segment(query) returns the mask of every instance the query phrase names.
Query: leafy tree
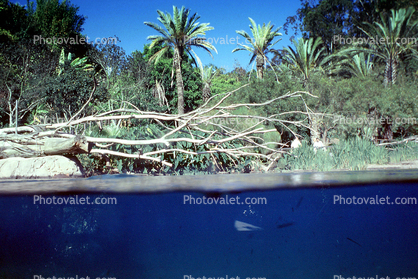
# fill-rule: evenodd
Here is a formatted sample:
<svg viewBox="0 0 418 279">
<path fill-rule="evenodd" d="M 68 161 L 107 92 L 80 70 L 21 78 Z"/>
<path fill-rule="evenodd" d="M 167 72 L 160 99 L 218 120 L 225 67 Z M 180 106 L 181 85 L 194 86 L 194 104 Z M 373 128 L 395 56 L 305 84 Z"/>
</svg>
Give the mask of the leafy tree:
<svg viewBox="0 0 418 279">
<path fill-rule="evenodd" d="M 153 96 L 152 91 L 153 86 L 150 84 L 153 78 L 151 74 L 152 65 L 149 65 L 143 54 L 139 51 L 134 51 L 131 55 L 127 56 L 126 59 L 120 61 L 121 68 L 110 88 L 110 102 L 100 105 L 100 111 L 106 111 L 114 109 L 125 108 L 130 106 L 130 104 L 143 111 L 154 111 L 163 112 L 167 111 L 167 107 L 163 107 L 159 106 L 158 100 Z"/>
<path fill-rule="evenodd" d="M 122 63 L 123 67 L 120 73 L 117 77 L 117 83 L 112 92 L 120 92 L 116 94 L 123 94 L 132 103 L 139 108 L 149 111 L 156 111 L 175 112 L 178 104 L 177 91 L 174 80 L 173 57 L 173 50 L 168 51 L 156 63 L 149 63 L 148 60 L 164 47 L 162 46 L 156 46 L 151 49 L 148 43 L 142 51 L 135 51 L 132 55 L 128 56 L 126 62 Z M 184 91 L 185 111 L 195 110 L 201 101 L 201 82 L 200 75 L 192 65 L 192 60 L 185 54 L 185 59 L 182 64 L 182 69 L 184 85 Z M 164 105 L 160 106 L 160 101 Z"/>
<path fill-rule="evenodd" d="M 79 7 L 73 5 L 66 1 L 52 0 L 36 0 L 36 7 L 34 10 L 32 5 L 29 6 L 29 12 L 35 22 L 37 28 L 40 32 L 40 35 L 45 38 L 53 38 L 54 36 L 58 38 L 72 38 L 77 35 L 80 35 L 85 20 L 84 16 L 78 14 Z"/>
<path fill-rule="evenodd" d="M 74 114 L 79 111 L 84 104 L 88 101 L 94 87 L 93 72 L 81 71 L 75 67 L 72 66 L 68 60 L 64 66 L 63 70 L 59 76 L 49 76 L 41 86 L 43 90 L 40 97 L 45 99 L 50 108 L 50 115 L 56 115 L 69 118 Z M 98 85 L 91 99 L 89 107 L 85 113 L 87 114 L 92 113 L 93 106 L 99 102 L 105 102 L 108 98 L 108 92 L 104 86 Z"/>
<path fill-rule="evenodd" d="M 7 43 L 2 45 L 0 56 L 0 116 L 2 124 L 16 125 L 15 120 L 16 111 L 18 114 L 18 121 L 24 121 L 30 111 L 45 101 L 40 95 L 42 88 L 41 84 L 50 76 L 54 74 L 56 68 L 58 63 L 57 53 L 49 51 L 45 45 L 37 45 L 31 44 L 23 40 L 19 41 Z"/>
<path fill-rule="evenodd" d="M 28 38 L 28 33 L 31 30 L 30 21 L 28 14 L 24 7 L 23 7 L 17 3 L 12 3 L 8 0 L 0 0 L 0 42 L 5 42 L 16 41 L 24 37 Z"/>
<path fill-rule="evenodd" d="M 171 48 L 174 52 L 174 57 L 173 62 L 176 75 L 178 102 L 178 114 L 184 114 L 184 88 L 182 72 L 182 63 L 186 52 L 193 58 L 191 47 L 196 47 L 201 48 L 208 52 L 211 56 L 211 49 L 216 52 L 216 48 L 202 37 L 206 32 L 213 29 L 208 23 L 201 24 L 196 21 L 200 18 L 196 13 L 189 17 L 190 10 L 183 7 L 179 10 L 177 7 L 173 6 L 173 17 L 168 13 L 164 13 L 158 10 L 158 20 L 162 23 L 164 27 L 162 27 L 157 24 L 149 22 L 144 22 L 144 24 L 158 31 L 161 35 L 152 35 L 147 38 L 152 41 L 150 47 L 151 49 L 158 45 L 165 45 L 155 55 L 150 58 L 151 60 L 156 62 Z"/>
<path fill-rule="evenodd" d="M 231 73 L 232 74 L 236 77 L 237 81 L 242 81 L 246 79 L 247 75 L 247 71 L 243 68 L 242 68 L 240 64 L 236 59 L 234 63 L 234 68 Z"/>
<path fill-rule="evenodd" d="M 249 34 L 243 30 L 239 31 L 236 31 L 236 33 L 244 37 L 249 45 L 237 43 L 241 46 L 235 49 L 231 52 L 235 52 L 241 50 L 246 50 L 253 54 L 249 62 L 250 64 L 256 59 L 257 75 L 258 78 L 263 79 L 263 71 L 265 64 L 268 60 L 267 55 L 268 53 L 274 51 L 270 48 L 282 39 L 280 38 L 275 41 L 273 40 L 277 37 L 283 35 L 277 31 L 279 31 L 281 27 L 274 30 L 273 31 L 274 25 L 270 25 L 270 21 L 266 26 L 264 22 L 262 26 L 257 26 L 253 19 L 249 18 L 251 23 L 250 27 L 253 37 L 252 39 Z"/>
<path fill-rule="evenodd" d="M 101 81 L 105 83 L 108 90 L 117 82 L 117 78 L 120 74 L 122 69 L 125 65 L 126 59 L 126 54 L 122 47 L 121 47 L 116 44 L 108 43 L 102 44 L 98 43 L 98 44 L 93 45 L 91 49 L 87 52 L 87 56 L 90 57 L 93 62 L 98 65 L 96 71 L 100 73 L 100 77 L 103 77 Z M 116 40 L 120 42 L 120 40 L 115 36 Z"/>
<path fill-rule="evenodd" d="M 349 37 L 364 37 L 364 34 L 357 26 L 365 28 L 367 23 L 372 24 L 380 20 L 380 13 L 387 14 L 393 9 L 395 10 L 412 6 L 418 9 L 418 2 L 414 0 L 386 0 L 382 1 L 370 0 L 359 0 L 355 1 L 345 0 L 321 0 L 317 1 L 305 0 L 301 0 L 301 7 L 297 10 L 296 15 L 290 16 L 286 19 L 286 22 L 283 27 L 286 34 L 292 33 L 292 38 L 300 33 L 304 38 L 317 37 L 321 37 L 328 51 L 333 52 L 341 47 L 339 40 L 334 40 L 334 36 Z"/>
<path fill-rule="evenodd" d="M 235 72 L 224 73 L 220 70 L 218 68 L 219 74 L 220 75 L 215 76 L 212 81 L 211 92 L 212 95 L 229 92 L 241 86 L 243 81 L 241 81 L 239 76 L 237 76 Z M 235 96 L 230 96 L 233 97 Z"/>
<path fill-rule="evenodd" d="M 301 8 L 298 9 L 296 15 L 288 17 L 284 26 L 285 33 L 288 34 L 290 28 L 294 30 L 294 35 L 301 33 L 304 38 L 312 38 L 320 37 L 323 41 L 328 50 L 332 51 L 332 43 L 335 35 L 339 35 L 344 36 L 349 34 L 353 29 L 352 16 L 354 9 L 353 1 L 347 0 L 321 0 L 315 5 L 313 1 L 305 0 L 301 0 Z"/>
</svg>

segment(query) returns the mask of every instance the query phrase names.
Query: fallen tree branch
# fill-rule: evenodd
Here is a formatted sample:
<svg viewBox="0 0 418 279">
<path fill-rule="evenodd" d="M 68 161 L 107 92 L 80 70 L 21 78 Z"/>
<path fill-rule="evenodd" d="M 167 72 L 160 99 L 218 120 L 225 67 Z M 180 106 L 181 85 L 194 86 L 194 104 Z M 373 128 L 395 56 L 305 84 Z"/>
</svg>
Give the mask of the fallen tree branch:
<svg viewBox="0 0 418 279">
<path fill-rule="evenodd" d="M 274 115 L 267 116 L 257 115 L 234 115 L 229 111 L 241 107 L 261 107 L 289 98 L 306 96 L 317 97 L 307 92 L 299 92 L 289 93 L 262 103 L 244 104 L 236 104 L 221 106 L 225 100 L 247 84 L 233 91 L 223 94 L 224 96 L 214 95 L 197 110 L 181 115 L 175 115 L 163 113 L 141 111 L 137 108 L 133 109 L 122 108 L 76 119 L 92 98 L 95 88 L 90 95 L 89 99 L 77 113 L 64 123 L 19 127 L 17 129 L 18 135 L 13 134 L 16 128 L 0 129 L 0 159 L 12 156 L 40 156 L 70 153 L 74 154 L 85 153 L 108 155 L 156 162 L 172 168 L 173 163 L 157 158 L 165 154 L 171 154 L 181 153 L 194 156 L 209 153 L 212 157 L 216 153 L 224 153 L 236 165 L 236 159 L 242 157 L 253 157 L 269 162 L 269 168 L 279 158 L 275 154 L 287 153 L 284 148 L 287 145 L 279 142 L 271 142 L 265 143 L 260 135 L 266 133 L 276 132 L 278 130 L 264 127 L 264 123 L 276 123 L 295 133 L 289 128 L 288 124 L 310 128 L 307 119 L 299 121 L 290 121 L 280 118 L 290 114 L 299 114 L 308 115 L 312 113 L 306 105 L 307 111 L 300 111 L 280 112 Z M 134 120 L 132 119 L 154 121 L 166 132 L 162 136 L 151 139 L 133 139 L 111 138 L 75 135 L 68 132 L 79 125 L 94 124 L 109 121 L 118 121 L 115 127 L 120 128 L 120 120 Z M 138 154 L 129 154 L 107 149 L 118 144 L 123 145 L 141 147 Z M 255 122 L 239 130 L 237 124 L 244 119 Z M 177 143 L 190 143 L 192 147 L 187 150 L 176 147 Z M 154 146 L 155 150 L 142 154 L 143 146 Z M 196 147 L 207 145 L 207 151 L 198 151 Z M 209 103 L 218 97 L 222 98 L 209 108 Z M 237 123 L 219 123 L 233 118 Z M 178 127 L 169 127 L 172 122 L 178 123 Z M 162 143 L 165 147 L 155 146 Z M 91 150 L 92 146 L 99 147 Z M 276 145 L 277 149 L 270 146 Z M 204 128 L 209 126 L 213 129 Z"/>
<path fill-rule="evenodd" d="M 88 149 L 89 145 L 85 137 L 78 135 L 71 138 L 56 138 L 32 139 L 27 140 L 29 144 L 25 144 L 26 142 L 21 138 L 15 141 L 12 136 L 6 141 L 4 136 L 0 142 L 0 159 L 15 157 L 25 157 L 23 158 L 38 157 L 52 155 L 73 154 L 88 153 Z"/>
<path fill-rule="evenodd" d="M 95 149 L 93 149 L 89 152 L 92 153 L 107 154 L 117 156 L 126 158 L 143 159 L 159 162 L 160 162 L 164 165 L 171 167 L 172 167 L 172 164 L 168 162 L 152 157 L 146 155 L 134 154 L 128 154 L 120 152 L 109 150 Z"/>
</svg>

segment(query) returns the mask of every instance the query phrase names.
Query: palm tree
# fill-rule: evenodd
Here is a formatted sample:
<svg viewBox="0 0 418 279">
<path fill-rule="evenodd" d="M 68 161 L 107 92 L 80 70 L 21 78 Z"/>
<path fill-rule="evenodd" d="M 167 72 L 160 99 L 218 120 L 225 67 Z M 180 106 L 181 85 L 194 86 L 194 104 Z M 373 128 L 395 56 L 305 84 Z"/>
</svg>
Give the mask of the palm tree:
<svg viewBox="0 0 418 279">
<path fill-rule="evenodd" d="M 338 65 L 342 65 L 342 67 L 347 69 L 350 72 L 359 78 L 364 79 L 372 73 L 373 68 L 373 64 L 371 52 L 367 54 L 363 52 L 351 56 L 349 55 L 344 57 L 338 64 Z"/>
<path fill-rule="evenodd" d="M 293 42 L 295 49 L 291 47 L 285 48 L 286 54 L 283 58 L 284 61 L 289 64 L 290 67 L 294 72 L 302 75 L 304 86 L 306 87 L 310 77 L 310 73 L 316 68 L 324 65 L 326 61 L 322 59 L 322 55 L 326 48 L 321 44 L 323 43 L 321 38 L 316 39 L 312 38 L 306 39 L 301 38 L 297 41 L 293 39 Z"/>
<path fill-rule="evenodd" d="M 285 54 L 283 58 L 283 61 L 288 64 L 288 68 L 294 73 L 302 76 L 304 87 L 308 87 L 308 82 L 312 71 L 325 65 L 327 61 L 322 55 L 325 50 L 322 39 L 317 37 L 316 39 L 312 38 L 307 39 L 301 38 L 297 41 L 293 39 L 294 49 L 292 47 L 284 48 Z M 311 140 L 313 144 L 319 137 L 319 124 L 320 120 L 316 114 L 308 112 L 310 132 L 311 132 Z M 329 55 L 329 59 L 334 56 Z"/>
<path fill-rule="evenodd" d="M 359 49 L 362 51 L 372 53 L 385 62 L 386 66 L 385 68 L 384 81 L 385 86 L 389 84 L 394 84 L 396 81 L 397 68 L 401 54 L 405 54 L 406 58 L 413 56 L 417 57 L 418 52 L 415 48 L 418 25 L 418 20 L 413 20 L 413 15 L 415 10 L 412 6 L 407 9 L 391 10 L 391 17 L 385 18 L 382 12 L 381 17 L 382 23 L 375 22 L 374 24 L 366 23 L 370 28 L 369 32 L 360 28 L 368 37 L 369 40 L 375 43 L 370 43 L 370 49 Z M 352 48 L 347 51 L 354 50 L 357 48 Z M 379 40 L 376 42 L 376 38 Z"/>
<path fill-rule="evenodd" d="M 192 53 L 197 57 L 191 48 L 193 46 L 204 49 L 206 51 L 212 56 L 211 50 L 217 52 L 215 47 L 211 44 L 207 42 L 205 38 L 199 36 L 204 36 L 206 32 L 215 28 L 209 26 L 209 23 L 198 23 L 199 17 L 196 13 L 189 17 L 190 10 L 183 7 L 179 10 L 177 7 L 173 6 L 173 17 L 168 13 L 164 13 L 158 10 L 157 12 L 159 16 L 158 19 L 163 26 L 163 28 L 157 24 L 149 22 L 144 22 L 144 24 L 154 29 L 160 33 L 160 35 L 153 35 L 148 37 L 147 39 L 152 41 L 150 48 L 151 49 L 155 46 L 160 45 L 164 46 L 149 59 L 157 63 L 160 58 L 170 49 L 174 50 L 173 66 L 175 70 L 178 99 L 178 114 L 184 114 L 184 88 L 181 67 L 184 56 L 186 51 L 194 60 Z"/>
<path fill-rule="evenodd" d="M 250 64 L 256 59 L 257 74 L 257 78 L 263 79 L 263 71 L 266 61 L 268 61 L 267 54 L 275 51 L 270 48 L 282 39 L 281 38 L 273 42 L 274 38 L 283 35 L 278 32 L 281 27 L 274 30 L 273 31 L 274 25 L 270 25 L 270 21 L 266 26 L 263 22 L 263 26 L 257 26 L 253 19 L 249 18 L 251 23 L 250 27 L 253 37 L 252 39 L 249 34 L 243 30 L 239 31 L 236 31 L 236 33 L 242 36 L 246 39 L 246 44 L 242 44 L 238 43 L 239 47 L 231 51 L 234 52 L 241 50 L 246 50 L 253 54 L 250 60 Z"/>
<path fill-rule="evenodd" d="M 203 67 L 201 62 L 199 59 L 198 62 L 203 86 L 202 93 L 202 101 L 205 102 L 211 97 L 211 90 L 212 80 L 219 74 L 219 70 L 217 69 L 215 70 L 213 65 Z"/>
</svg>

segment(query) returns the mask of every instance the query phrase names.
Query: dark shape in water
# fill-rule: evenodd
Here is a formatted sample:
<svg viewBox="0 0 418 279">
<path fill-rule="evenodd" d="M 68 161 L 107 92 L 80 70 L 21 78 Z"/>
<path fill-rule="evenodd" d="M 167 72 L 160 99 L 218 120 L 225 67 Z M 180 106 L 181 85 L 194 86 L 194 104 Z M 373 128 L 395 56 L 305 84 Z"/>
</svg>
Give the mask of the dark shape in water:
<svg viewBox="0 0 418 279">
<path fill-rule="evenodd" d="M 277 225 L 277 228 L 280 229 L 285 228 L 291 226 L 295 224 L 294 222 L 287 222 L 289 223 L 284 223 L 280 225 Z"/>
<path fill-rule="evenodd" d="M 358 245 L 358 246 L 362 247 L 362 245 L 361 245 L 357 242 L 353 240 L 352 239 L 347 237 L 347 241 L 348 240 Z"/>
<path fill-rule="evenodd" d="M 299 200 L 296 206 L 296 208 L 297 210 L 300 206 L 304 197 L 302 196 Z"/>
</svg>

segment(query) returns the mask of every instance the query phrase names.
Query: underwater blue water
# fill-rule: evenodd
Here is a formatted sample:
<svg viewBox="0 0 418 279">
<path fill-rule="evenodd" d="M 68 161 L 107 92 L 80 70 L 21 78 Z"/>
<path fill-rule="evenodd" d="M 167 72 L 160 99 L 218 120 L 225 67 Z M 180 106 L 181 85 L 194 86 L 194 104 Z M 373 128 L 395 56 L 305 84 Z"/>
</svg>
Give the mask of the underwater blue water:
<svg viewBox="0 0 418 279">
<path fill-rule="evenodd" d="M 33 196 L 0 196 L 0 278 L 46 278 L 50 277 L 129 278 L 171 278 L 185 279 L 209 277 L 269 278 L 312 278 L 387 277 L 418 277 L 418 205 L 350 205 L 334 204 L 334 196 L 351 197 L 390 197 L 391 203 L 397 197 L 418 197 L 418 184 L 383 184 L 352 187 L 333 187 L 288 189 L 223 194 L 219 197 L 240 197 L 241 202 L 247 197 L 265 197 L 268 204 L 246 205 L 200 205 L 184 204 L 184 197 L 204 198 L 202 193 L 182 192 L 140 195 L 90 194 L 77 196 L 104 197 L 117 197 L 117 205 L 34 205 Z M 254 229 L 247 231 L 236 230 L 236 221 L 244 222 L 252 225 Z"/>
</svg>

